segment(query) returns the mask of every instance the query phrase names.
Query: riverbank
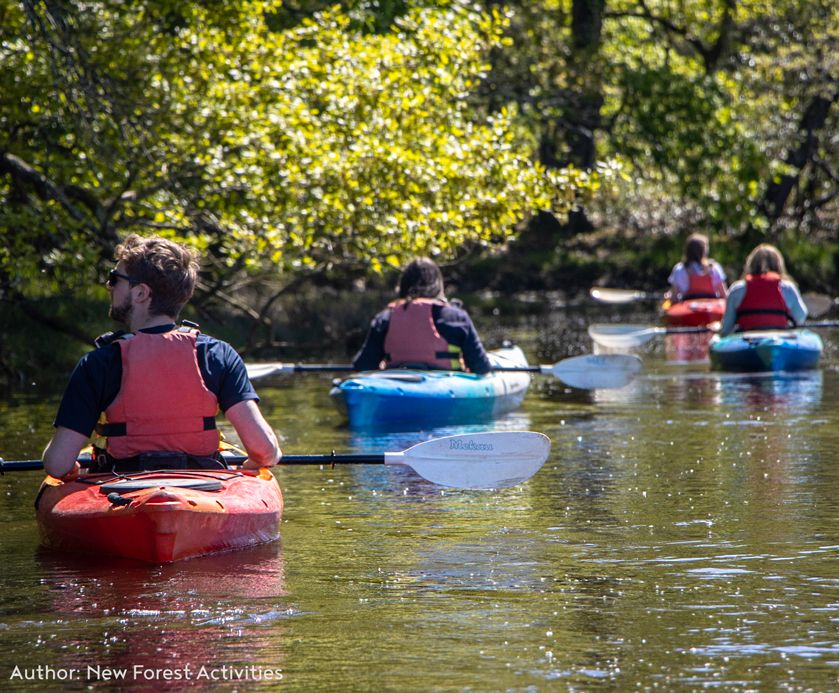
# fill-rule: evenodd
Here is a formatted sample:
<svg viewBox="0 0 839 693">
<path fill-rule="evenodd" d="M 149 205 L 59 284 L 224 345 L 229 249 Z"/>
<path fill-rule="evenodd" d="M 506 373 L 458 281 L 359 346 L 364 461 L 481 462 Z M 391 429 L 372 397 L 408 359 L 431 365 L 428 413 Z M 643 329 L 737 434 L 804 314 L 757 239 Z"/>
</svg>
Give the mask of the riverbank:
<svg viewBox="0 0 839 693">
<path fill-rule="evenodd" d="M 599 310 L 589 296 L 591 286 L 607 286 L 655 292 L 665 290 L 672 264 L 681 256 L 681 238 L 673 234 L 639 233 L 581 229 L 555 223 L 532 224 L 517 240 L 497 249 L 475 248 L 457 262 L 442 262 L 447 296 L 461 298 L 483 336 L 504 321 L 563 309 L 572 313 Z M 394 298 L 399 272 L 395 268 L 373 277 L 339 267 L 312 277 L 275 301 L 260 320 L 254 319 L 253 308 L 262 304 L 289 278 L 263 277 L 257 283 L 235 290 L 236 302 L 214 299 L 191 302 L 180 317 L 198 323 L 204 331 L 229 342 L 248 359 L 300 361 L 327 359 L 346 361 L 361 347 L 371 318 Z M 66 380 L 79 357 L 90 349 L 94 336 L 119 327 L 107 318 L 108 296 L 103 286 L 100 297 L 88 300 L 58 296 L 46 297 L 34 303 L 38 315 L 9 303 L 0 303 L 0 384 L 10 385 L 46 378 Z M 802 290 L 833 294 L 834 260 L 827 249 L 798 242 L 782 246 L 790 273 L 797 279 Z M 730 239 L 713 242 L 712 255 L 722 263 L 730 283 L 740 276 L 744 250 Z M 622 315 L 620 307 L 610 307 L 607 319 Z M 656 320 L 655 306 L 650 305 L 650 320 Z M 490 347 L 501 346 L 486 338 Z"/>
</svg>

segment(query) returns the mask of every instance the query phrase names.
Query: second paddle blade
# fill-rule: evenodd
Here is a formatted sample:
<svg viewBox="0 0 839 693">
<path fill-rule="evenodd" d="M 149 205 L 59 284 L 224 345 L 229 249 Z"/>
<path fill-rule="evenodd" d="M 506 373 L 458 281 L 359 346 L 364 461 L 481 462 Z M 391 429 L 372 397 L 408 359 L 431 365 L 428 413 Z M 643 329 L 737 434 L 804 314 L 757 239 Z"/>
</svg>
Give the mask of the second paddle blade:
<svg viewBox="0 0 839 693">
<path fill-rule="evenodd" d="M 246 366 L 248 376 L 250 380 L 253 380 L 270 376 L 282 372 L 284 364 L 280 363 L 248 363 Z"/>
<path fill-rule="evenodd" d="M 615 389 L 623 387 L 630 383 L 642 369 L 642 362 L 640 358 L 634 355 L 623 354 L 583 355 L 582 356 L 566 359 L 556 364 L 550 369 L 551 374 L 558 378 L 563 382 L 572 387 L 582 389 Z"/>
<path fill-rule="evenodd" d="M 813 293 L 807 293 L 802 296 L 803 301 L 807 309 L 808 317 L 813 318 L 822 316 L 830 310 L 834 304 L 834 299 L 826 295 Z"/>
<path fill-rule="evenodd" d="M 434 439 L 420 444 L 399 453 L 385 453 L 385 464 L 399 464 L 411 466 L 417 473 L 430 481 L 441 485 L 466 489 L 479 489 L 502 488 L 518 485 L 530 478 L 542 467 L 550 452 L 551 443 L 548 437 L 540 433 L 524 431 L 507 431 L 458 435 Z"/>
<path fill-rule="evenodd" d="M 628 324 L 594 324 L 589 326 L 587 331 L 592 340 L 601 345 L 610 348 L 631 348 L 639 346 L 649 341 L 658 334 L 663 334 L 667 332 L 665 328 Z"/>
<path fill-rule="evenodd" d="M 601 288 L 591 288 L 590 295 L 597 301 L 608 304 L 627 304 L 646 297 L 644 293 L 639 291 Z"/>
</svg>

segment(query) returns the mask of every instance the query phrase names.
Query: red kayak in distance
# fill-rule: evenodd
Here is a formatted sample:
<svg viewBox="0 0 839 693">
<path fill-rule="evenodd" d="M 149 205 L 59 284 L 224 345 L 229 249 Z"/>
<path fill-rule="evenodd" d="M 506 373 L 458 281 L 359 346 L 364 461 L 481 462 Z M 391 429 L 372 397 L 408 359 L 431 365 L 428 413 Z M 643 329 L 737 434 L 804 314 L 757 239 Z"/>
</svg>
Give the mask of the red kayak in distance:
<svg viewBox="0 0 839 693">
<path fill-rule="evenodd" d="M 246 547 L 274 540 L 278 537 L 283 504 L 280 488 L 271 470 L 214 469 L 210 470 L 160 470 L 123 474 L 98 474 L 81 476 L 73 482 L 63 482 L 48 476 L 41 486 L 36 503 L 36 515 L 42 543 L 52 549 L 90 554 L 115 556 L 155 563 L 168 563 L 188 558 Z"/>
<path fill-rule="evenodd" d="M 709 299 L 692 299 L 674 304 L 667 301 L 662 305 L 662 321 L 665 326 L 678 327 L 696 327 L 705 326 L 722 320 L 725 309 L 725 298 L 711 298 Z"/>
</svg>

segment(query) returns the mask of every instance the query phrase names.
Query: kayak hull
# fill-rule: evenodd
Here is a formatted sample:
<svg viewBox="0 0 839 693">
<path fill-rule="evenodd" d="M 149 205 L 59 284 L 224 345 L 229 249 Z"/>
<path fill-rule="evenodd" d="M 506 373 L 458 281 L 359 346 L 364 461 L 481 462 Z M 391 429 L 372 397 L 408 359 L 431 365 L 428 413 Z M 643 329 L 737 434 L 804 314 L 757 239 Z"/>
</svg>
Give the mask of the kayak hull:
<svg viewBox="0 0 839 693">
<path fill-rule="evenodd" d="M 751 372 L 801 370 L 815 368 L 819 363 L 823 349 L 823 342 L 817 334 L 808 330 L 761 330 L 733 334 L 723 337 L 715 334 L 709 345 L 709 352 L 712 368 L 730 371 Z"/>
<path fill-rule="evenodd" d="M 519 407 L 527 392 L 531 376 L 526 372 L 497 372 L 481 375 L 452 371 L 391 369 L 358 374 L 339 383 L 330 391 L 330 395 L 339 411 L 346 416 L 352 428 L 439 425 L 482 422 L 499 417 Z M 487 352 L 493 366 L 514 367 L 527 367 L 527 360 L 520 348 L 512 347 Z"/>
<path fill-rule="evenodd" d="M 169 563 L 188 558 L 231 550 L 271 541 L 277 538 L 283 503 L 279 485 L 268 469 L 258 471 L 240 470 L 149 471 L 118 477 L 110 474 L 88 475 L 66 484 L 49 476 L 42 485 L 36 505 L 36 515 L 42 543 L 52 549 L 81 553 L 116 556 L 154 563 Z"/>
<path fill-rule="evenodd" d="M 721 321 L 725 310 L 725 298 L 716 298 L 714 299 L 693 299 L 674 304 L 665 303 L 662 313 L 662 319 L 665 326 L 684 327 L 706 326 L 714 322 Z"/>
</svg>

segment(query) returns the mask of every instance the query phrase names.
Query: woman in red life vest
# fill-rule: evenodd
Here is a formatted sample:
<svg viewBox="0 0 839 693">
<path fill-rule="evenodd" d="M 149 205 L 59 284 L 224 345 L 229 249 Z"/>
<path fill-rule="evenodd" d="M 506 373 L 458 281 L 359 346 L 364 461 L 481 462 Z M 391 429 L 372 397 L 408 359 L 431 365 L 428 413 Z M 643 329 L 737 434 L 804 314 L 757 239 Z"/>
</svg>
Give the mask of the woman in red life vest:
<svg viewBox="0 0 839 693">
<path fill-rule="evenodd" d="M 398 288 L 398 298 L 373 319 L 364 344 L 353 360 L 353 367 L 359 371 L 404 367 L 449 370 L 466 370 L 479 374 L 488 373 L 492 367 L 479 337 L 469 316 L 457 300 L 449 301 L 445 298 L 441 272 L 437 265 L 429 258 L 416 258 L 403 269 Z"/>
<path fill-rule="evenodd" d="M 720 334 L 726 335 L 732 332 L 762 329 L 783 329 L 803 323 L 807 316 L 807 309 L 795 283 L 787 274 L 783 258 L 778 249 L 769 244 L 761 244 L 752 251 L 747 258 L 741 279 L 732 284 L 727 299 Z"/>
<path fill-rule="evenodd" d="M 127 325 L 130 333 L 108 334 L 97 340 L 97 348 L 82 357 L 72 375 L 55 420 L 55 432 L 43 455 L 44 469 L 54 477 L 70 478 L 78 469 L 77 457 L 95 429 L 102 436 L 95 441 L 98 452 L 92 466 L 100 470 L 130 471 L 179 464 L 194 466 L 218 464 L 219 433 L 216 427 L 216 415 L 220 410 L 233 426 L 247 452 L 246 468 L 273 467 L 281 456 L 276 436 L 257 407 L 258 399 L 241 358 L 230 345 L 202 334 L 191 325 L 176 325 L 180 310 L 193 294 L 199 262 L 190 248 L 163 238 L 132 235 L 116 248 L 116 265 L 106 282 L 111 295 L 110 318 Z"/>
<path fill-rule="evenodd" d="M 708 238 L 701 234 L 696 233 L 691 235 L 685 240 L 683 260 L 675 265 L 668 280 L 671 287 L 670 294 L 670 299 L 673 304 L 687 300 L 703 298 L 725 298 L 727 293 L 726 284 L 726 278 L 723 268 L 715 261 L 708 258 L 709 246 Z"/>
</svg>

